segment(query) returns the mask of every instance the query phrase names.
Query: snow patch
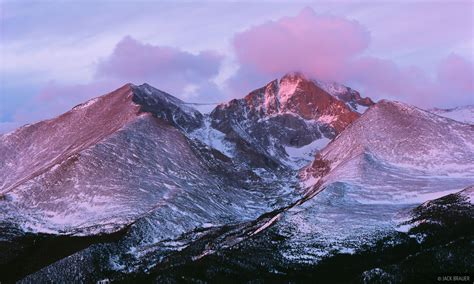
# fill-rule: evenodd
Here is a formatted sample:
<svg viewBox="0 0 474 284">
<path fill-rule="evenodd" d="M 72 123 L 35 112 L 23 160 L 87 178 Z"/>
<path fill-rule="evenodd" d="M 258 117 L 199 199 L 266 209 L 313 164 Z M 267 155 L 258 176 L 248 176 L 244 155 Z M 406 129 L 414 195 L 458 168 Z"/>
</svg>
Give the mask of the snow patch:
<svg viewBox="0 0 474 284">
<path fill-rule="evenodd" d="M 315 80 L 313 80 L 314 83 L 322 89 L 331 95 L 337 98 L 337 96 L 344 93 L 349 91 L 350 90 L 346 87 L 340 84 L 333 82 L 326 82 Z"/>
<path fill-rule="evenodd" d="M 295 82 L 291 82 L 287 80 L 280 81 L 278 94 L 280 98 L 280 102 L 281 104 L 285 104 L 289 98 L 291 98 L 296 91 L 301 80 L 299 77 Z"/>
<path fill-rule="evenodd" d="M 285 146 L 285 150 L 288 155 L 289 162 L 289 166 L 296 169 L 300 168 L 305 165 L 310 163 L 314 158 L 315 154 L 327 145 L 331 140 L 325 137 L 315 140 L 309 144 L 305 145 L 306 146 L 299 147 Z"/>
<path fill-rule="evenodd" d="M 365 112 L 369 107 L 367 106 L 357 105 L 357 107 L 356 111 L 361 114 L 365 113 Z"/>
<path fill-rule="evenodd" d="M 225 140 L 225 134 L 216 129 L 211 126 L 211 122 L 209 117 L 204 118 L 204 126 L 198 129 L 189 134 L 191 138 L 197 139 L 208 146 L 217 150 L 229 157 L 234 157 L 234 148 L 231 142 Z"/>
<path fill-rule="evenodd" d="M 320 122 L 329 124 L 337 120 L 338 118 L 338 116 L 334 115 L 323 115 L 321 116 L 316 120 Z"/>
</svg>

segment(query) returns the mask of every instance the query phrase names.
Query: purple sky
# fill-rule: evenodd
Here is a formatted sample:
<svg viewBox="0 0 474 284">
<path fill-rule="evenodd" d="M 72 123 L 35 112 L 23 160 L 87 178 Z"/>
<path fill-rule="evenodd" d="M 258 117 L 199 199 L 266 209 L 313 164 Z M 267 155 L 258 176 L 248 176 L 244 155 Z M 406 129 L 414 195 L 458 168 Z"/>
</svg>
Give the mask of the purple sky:
<svg viewBox="0 0 474 284">
<path fill-rule="evenodd" d="M 250 91 L 290 71 L 302 71 L 314 78 L 346 84 L 375 99 L 385 98 L 399 100 L 422 107 L 450 107 L 474 103 L 474 1 L 378 1 L 366 2 L 354 1 L 310 2 L 278 1 L 268 2 L 254 1 L 236 2 L 80 1 L 0 1 L 0 133 L 18 126 L 54 116 L 89 98 L 111 91 L 128 82 L 139 84 L 147 82 L 184 100 L 196 102 L 221 102 L 233 97 L 242 97 Z"/>
</svg>

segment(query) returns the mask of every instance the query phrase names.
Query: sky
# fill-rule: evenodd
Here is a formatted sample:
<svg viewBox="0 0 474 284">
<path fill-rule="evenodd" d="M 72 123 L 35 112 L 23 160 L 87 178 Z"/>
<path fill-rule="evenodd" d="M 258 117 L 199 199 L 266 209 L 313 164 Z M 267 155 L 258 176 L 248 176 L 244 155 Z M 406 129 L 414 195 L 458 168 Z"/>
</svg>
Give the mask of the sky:
<svg viewBox="0 0 474 284">
<path fill-rule="evenodd" d="M 299 71 L 314 79 L 338 82 L 351 87 L 376 100 L 384 98 L 401 101 L 424 108 L 440 107 L 445 108 L 474 104 L 474 1 L 218 1 L 20 1 L 0 1 L 0 133 L 9 131 L 21 125 L 53 117 L 90 98 L 110 92 L 129 82 L 136 84 L 148 83 L 188 102 L 224 102 L 232 98 L 238 98 L 289 72 Z"/>
</svg>

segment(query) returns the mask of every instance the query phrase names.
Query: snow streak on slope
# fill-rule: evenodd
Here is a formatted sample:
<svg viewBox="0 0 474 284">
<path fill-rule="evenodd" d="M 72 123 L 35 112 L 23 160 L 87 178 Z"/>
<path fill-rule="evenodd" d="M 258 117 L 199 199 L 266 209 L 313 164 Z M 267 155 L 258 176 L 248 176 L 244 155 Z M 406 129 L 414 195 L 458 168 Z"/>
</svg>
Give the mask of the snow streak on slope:
<svg viewBox="0 0 474 284">
<path fill-rule="evenodd" d="M 288 155 L 289 161 L 289 165 L 293 168 L 298 169 L 310 163 L 314 158 L 315 154 L 325 147 L 331 140 L 325 137 L 315 140 L 309 144 L 299 147 L 286 146 L 285 151 Z"/>
<path fill-rule="evenodd" d="M 197 139 L 208 146 L 217 150 L 229 157 L 235 157 L 235 145 L 225 139 L 225 134 L 216 129 L 211 126 L 211 122 L 209 116 L 205 116 L 204 123 L 203 127 L 199 128 L 189 134 L 190 137 Z"/>
</svg>

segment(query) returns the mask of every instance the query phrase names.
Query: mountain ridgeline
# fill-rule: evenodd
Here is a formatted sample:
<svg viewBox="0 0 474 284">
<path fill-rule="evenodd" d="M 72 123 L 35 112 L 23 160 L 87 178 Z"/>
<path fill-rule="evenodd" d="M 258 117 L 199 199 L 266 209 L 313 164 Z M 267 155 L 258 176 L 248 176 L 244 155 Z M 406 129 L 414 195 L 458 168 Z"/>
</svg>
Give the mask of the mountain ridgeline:
<svg viewBox="0 0 474 284">
<path fill-rule="evenodd" d="M 347 86 L 313 80 L 300 73 L 292 73 L 251 92 L 247 96 L 218 105 L 209 113 L 201 113 L 190 104 L 146 84 L 138 86 L 128 84 L 106 95 L 92 99 L 55 118 L 26 126 L 0 136 L 0 283 L 130 281 L 166 282 L 275 281 L 313 282 L 315 277 L 342 282 L 433 281 L 439 273 L 468 273 L 473 271 L 472 242 L 472 212 L 474 176 L 474 125 L 444 117 L 403 103 L 383 100 L 375 103 Z M 426 267 L 426 258 L 432 259 L 432 266 Z"/>
</svg>

